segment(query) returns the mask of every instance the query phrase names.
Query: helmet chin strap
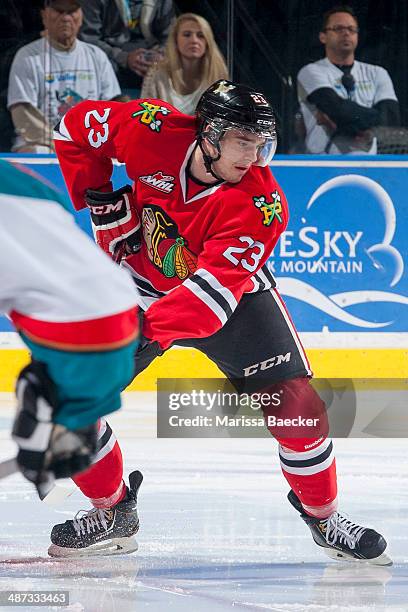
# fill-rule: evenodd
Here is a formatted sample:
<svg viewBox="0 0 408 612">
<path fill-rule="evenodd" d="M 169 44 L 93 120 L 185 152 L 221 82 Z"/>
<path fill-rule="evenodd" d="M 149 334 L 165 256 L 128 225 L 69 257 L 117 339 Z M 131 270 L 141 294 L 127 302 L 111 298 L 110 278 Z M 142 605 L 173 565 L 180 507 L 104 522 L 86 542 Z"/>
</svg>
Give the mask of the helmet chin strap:
<svg viewBox="0 0 408 612">
<path fill-rule="evenodd" d="M 205 167 L 207 173 L 211 174 L 217 181 L 222 181 L 226 180 L 217 175 L 212 168 L 212 164 L 220 159 L 221 153 L 218 146 L 218 155 L 216 158 L 212 158 L 209 154 L 205 152 L 203 145 L 204 138 L 200 135 L 198 139 L 198 144 L 202 153 Z"/>
</svg>

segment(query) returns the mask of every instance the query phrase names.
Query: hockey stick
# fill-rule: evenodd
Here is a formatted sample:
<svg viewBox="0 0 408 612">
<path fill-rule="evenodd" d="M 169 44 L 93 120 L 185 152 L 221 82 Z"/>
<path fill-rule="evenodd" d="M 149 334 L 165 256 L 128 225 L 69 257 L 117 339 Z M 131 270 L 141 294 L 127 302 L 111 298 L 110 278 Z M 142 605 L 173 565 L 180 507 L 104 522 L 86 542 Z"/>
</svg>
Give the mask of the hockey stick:
<svg viewBox="0 0 408 612">
<path fill-rule="evenodd" d="M 72 494 L 76 486 L 72 483 L 72 487 L 63 487 L 55 484 L 51 489 L 41 500 L 48 505 L 52 507 L 59 507 L 64 501 L 67 498 Z M 1 462 L 0 463 L 0 480 L 19 472 L 19 468 L 15 457 Z"/>
<path fill-rule="evenodd" d="M 0 479 L 6 478 L 7 477 L 19 471 L 19 468 L 17 462 L 15 458 L 5 460 L 0 463 Z"/>
</svg>

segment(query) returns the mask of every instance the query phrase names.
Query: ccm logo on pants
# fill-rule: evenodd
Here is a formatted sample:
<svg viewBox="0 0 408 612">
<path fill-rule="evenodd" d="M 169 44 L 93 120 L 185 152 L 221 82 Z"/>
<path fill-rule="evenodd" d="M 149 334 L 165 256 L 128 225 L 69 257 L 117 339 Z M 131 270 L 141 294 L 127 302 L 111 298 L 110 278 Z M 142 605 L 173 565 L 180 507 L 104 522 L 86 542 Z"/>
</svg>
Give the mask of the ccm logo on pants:
<svg viewBox="0 0 408 612">
<path fill-rule="evenodd" d="M 259 363 L 254 364 L 245 368 L 244 369 L 244 376 L 247 377 L 253 375 L 259 371 L 267 370 L 272 367 L 280 365 L 283 362 L 289 362 L 291 358 L 291 352 L 289 352 L 285 355 L 280 355 L 269 358 Z"/>
</svg>

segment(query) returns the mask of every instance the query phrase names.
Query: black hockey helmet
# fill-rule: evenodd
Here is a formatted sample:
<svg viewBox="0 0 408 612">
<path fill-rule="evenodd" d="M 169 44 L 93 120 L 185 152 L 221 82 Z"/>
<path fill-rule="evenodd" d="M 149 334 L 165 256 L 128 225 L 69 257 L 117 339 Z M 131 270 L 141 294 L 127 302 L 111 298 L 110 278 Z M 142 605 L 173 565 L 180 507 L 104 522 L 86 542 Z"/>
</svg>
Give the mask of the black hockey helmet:
<svg viewBox="0 0 408 612">
<path fill-rule="evenodd" d="M 265 138 L 265 143 L 259 152 L 257 165 L 264 166 L 269 164 L 276 150 L 277 141 L 275 126 L 275 117 L 272 107 L 263 94 L 247 86 L 225 80 L 218 80 L 209 87 L 202 95 L 196 107 L 196 113 L 199 124 L 198 131 L 198 139 L 200 147 L 204 137 L 217 148 L 218 157 L 210 161 L 217 161 L 221 154 L 220 141 L 227 129 L 237 129 L 251 132 Z"/>
</svg>

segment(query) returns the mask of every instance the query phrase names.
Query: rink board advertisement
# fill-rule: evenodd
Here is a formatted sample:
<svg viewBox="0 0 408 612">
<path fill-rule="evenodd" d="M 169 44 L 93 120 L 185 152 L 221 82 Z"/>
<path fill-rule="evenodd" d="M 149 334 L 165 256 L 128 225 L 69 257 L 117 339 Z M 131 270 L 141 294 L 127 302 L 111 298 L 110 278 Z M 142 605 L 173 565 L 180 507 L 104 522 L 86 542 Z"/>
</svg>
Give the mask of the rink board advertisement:
<svg viewBox="0 0 408 612">
<path fill-rule="evenodd" d="M 378 156 L 374 158 L 344 157 L 333 157 L 277 156 L 272 168 L 288 199 L 290 212 L 290 221 L 268 264 L 286 301 L 299 332 L 402 332 L 407 330 L 408 312 L 408 282 L 404 263 L 408 225 L 408 200 L 406 194 L 408 182 L 408 162 L 405 157 Z M 9 159 L 17 160 L 43 176 L 66 193 L 65 186 L 55 156 L 10 156 Z M 129 182 L 123 166 L 115 166 L 113 179 L 115 188 Z M 90 233 L 87 210 L 76 214 L 80 225 Z M 12 325 L 3 316 L 0 320 L 0 331 L 12 331 Z"/>
</svg>

